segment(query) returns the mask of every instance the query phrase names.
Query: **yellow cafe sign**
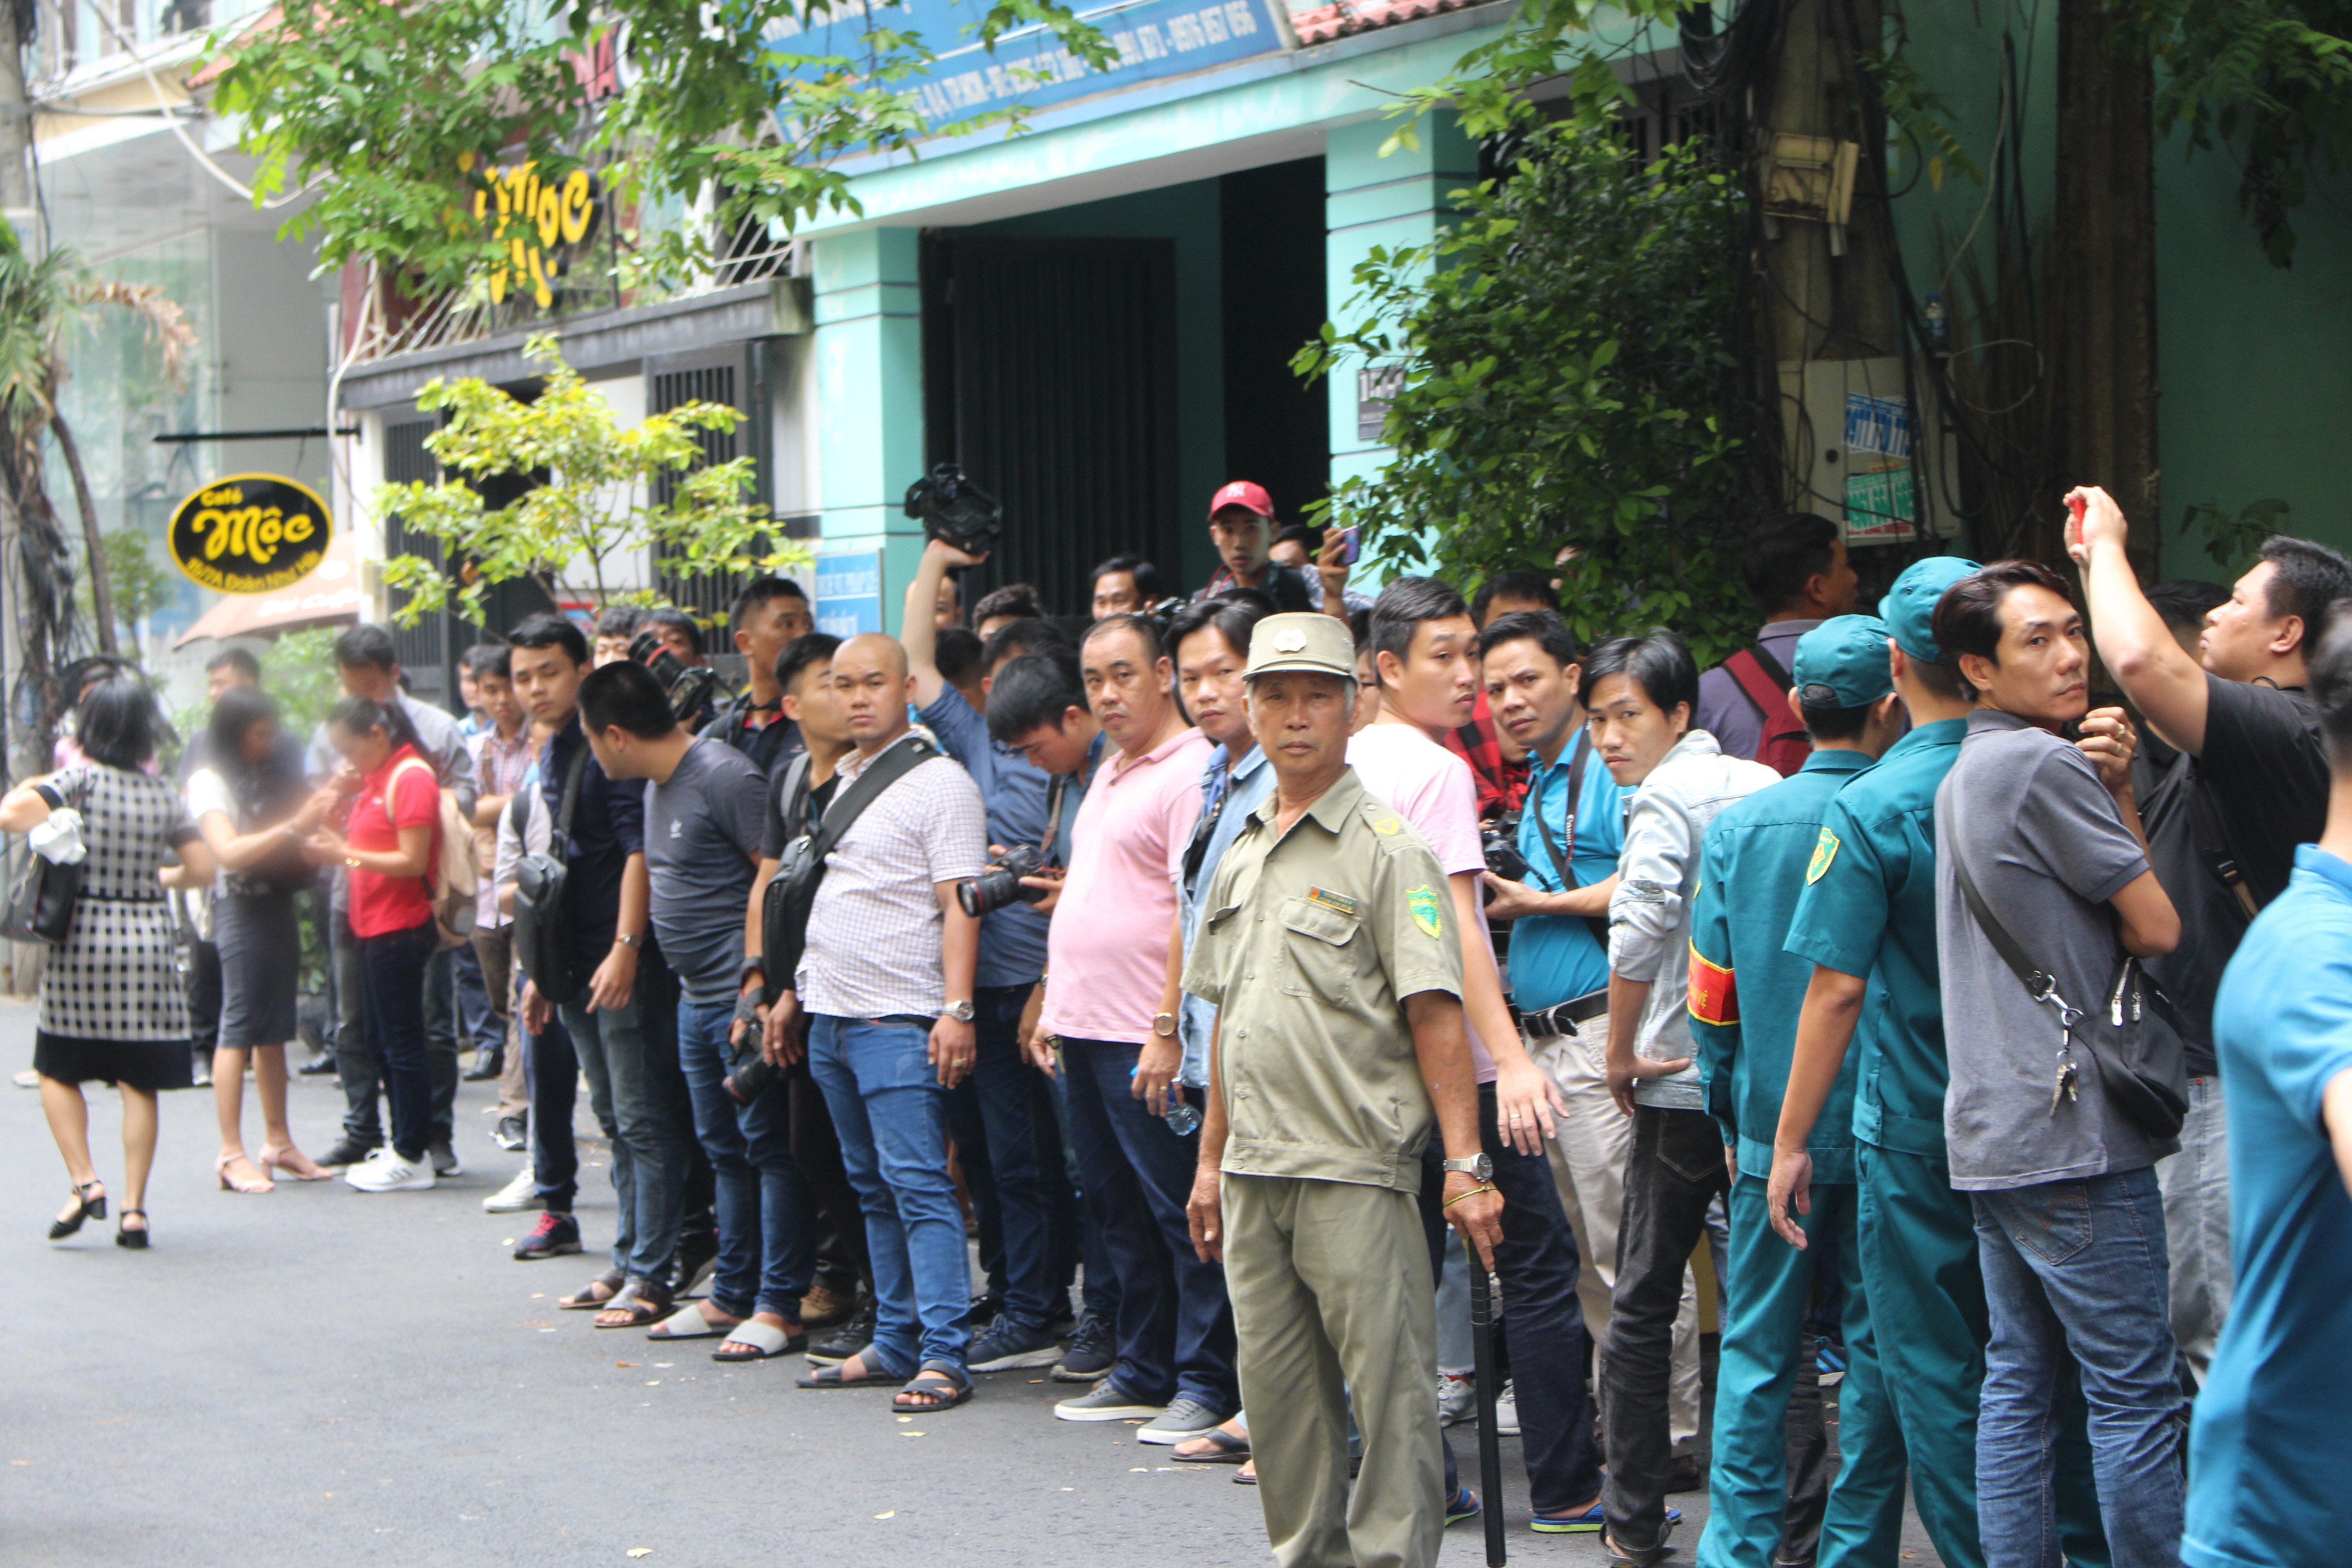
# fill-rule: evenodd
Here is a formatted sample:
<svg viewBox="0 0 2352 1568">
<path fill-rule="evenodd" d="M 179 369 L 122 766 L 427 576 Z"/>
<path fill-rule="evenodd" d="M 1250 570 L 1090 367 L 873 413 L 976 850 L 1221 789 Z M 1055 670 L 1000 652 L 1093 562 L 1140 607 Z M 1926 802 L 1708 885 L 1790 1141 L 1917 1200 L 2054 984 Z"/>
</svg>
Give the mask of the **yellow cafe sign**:
<svg viewBox="0 0 2352 1568">
<path fill-rule="evenodd" d="M 528 293 L 541 309 L 551 307 L 563 268 L 554 253 L 559 247 L 579 246 L 593 231 L 599 191 L 587 170 L 575 169 L 560 182 L 541 180 L 532 161 L 507 167 L 488 169 L 473 197 L 474 218 L 490 225 L 493 237 L 504 244 L 508 258 L 489 273 L 488 283 L 492 303 L 502 303 L 509 292 Z M 462 153 L 457 160 L 460 170 L 470 174 L 476 165 L 473 153 Z"/>
<path fill-rule="evenodd" d="M 281 476 L 248 474 L 216 480 L 187 497 L 173 513 L 167 537 L 172 558 L 184 574 L 201 586 L 229 594 L 257 594 L 282 590 L 310 574 L 322 562 L 332 533 L 328 508 L 319 496 L 299 482 Z"/>
</svg>

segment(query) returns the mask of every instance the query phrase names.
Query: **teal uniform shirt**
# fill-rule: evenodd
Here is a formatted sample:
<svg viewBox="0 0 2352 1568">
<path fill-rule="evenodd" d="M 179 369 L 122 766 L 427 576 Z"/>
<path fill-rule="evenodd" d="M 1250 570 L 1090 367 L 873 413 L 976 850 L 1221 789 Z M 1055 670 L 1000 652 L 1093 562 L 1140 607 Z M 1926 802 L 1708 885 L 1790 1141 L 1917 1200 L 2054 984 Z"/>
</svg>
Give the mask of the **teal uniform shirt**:
<svg viewBox="0 0 2352 1568">
<path fill-rule="evenodd" d="M 1958 758 L 1968 721 L 1955 718 L 1915 729 L 1836 795 L 1827 807 L 1785 946 L 1792 955 L 1868 981 L 1854 1065 L 1853 1130 L 1855 1139 L 1892 1152 L 1944 1158 L 1943 1103 L 1948 1079 L 1938 969 L 1934 805 L 1937 790 Z"/>
<path fill-rule="evenodd" d="M 1785 950 L 1785 943 L 1820 838 L 1824 815 L 1841 791 L 1874 761 L 1858 750 L 1815 750 L 1798 773 L 1728 806 L 1706 830 L 1691 931 L 1690 1014 L 1706 1102 L 1736 1152 L 1742 1176 L 1768 1177 L 1780 1112 L 1792 1061 L 1798 1020 L 1813 963 Z M 1856 1065 L 1850 1053 L 1808 1143 L 1815 1183 L 1852 1184 L 1855 1178 L 1850 1116 Z"/>
</svg>

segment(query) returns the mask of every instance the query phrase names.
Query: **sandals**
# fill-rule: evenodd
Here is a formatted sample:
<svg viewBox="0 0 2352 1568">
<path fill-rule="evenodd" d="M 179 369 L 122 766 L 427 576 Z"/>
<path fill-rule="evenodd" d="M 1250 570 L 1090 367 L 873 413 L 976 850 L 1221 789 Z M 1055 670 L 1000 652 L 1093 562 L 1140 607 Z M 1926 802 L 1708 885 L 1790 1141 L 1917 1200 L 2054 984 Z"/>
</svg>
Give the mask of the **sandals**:
<svg viewBox="0 0 2352 1568">
<path fill-rule="evenodd" d="M 710 1323 L 699 1302 L 685 1305 L 651 1329 L 647 1336 L 651 1341 L 668 1341 L 718 1336 L 729 1332 L 732 1325 L 725 1327 Z"/>
<path fill-rule="evenodd" d="M 844 1371 L 848 1362 L 815 1369 L 809 1374 L 796 1380 L 796 1386 L 804 1389 L 837 1389 L 864 1387 L 900 1382 L 905 1375 L 864 1360 L 867 1352 L 861 1351 L 854 1359 L 861 1361 L 863 1374 L 855 1378 L 844 1377 Z"/>
<path fill-rule="evenodd" d="M 568 1310 L 587 1310 L 604 1308 L 615 1298 L 626 1282 L 625 1273 L 615 1268 L 598 1277 L 580 1291 L 559 1299 L 558 1309 Z"/>
<path fill-rule="evenodd" d="M 70 1188 L 79 1201 L 71 1215 L 54 1220 L 48 1229 L 47 1239 L 54 1242 L 71 1237 L 79 1232 L 87 1219 L 93 1218 L 103 1220 L 108 1214 L 108 1198 L 101 1190 L 94 1199 L 89 1195 L 90 1190 L 103 1185 L 98 1179 L 74 1185 Z"/>
<path fill-rule="evenodd" d="M 265 1144 L 254 1162 L 264 1176 L 306 1182 L 332 1180 L 333 1173 L 320 1167 L 291 1144 L 278 1149 Z"/>
<path fill-rule="evenodd" d="M 593 1322 L 598 1330 L 649 1328 L 673 1313 L 675 1305 L 669 1291 L 647 1280 L 629 1281 L 607 1302 Z"/>
<path fill-rule="evenodd" d="M 1190 1455 L 1171 1451 L 1171 1461 L 1178 1463 L 1241 1465 L 1250 1458 L 1253 1450 L 1248 1440 L 1213 1427 L 1187 1440 L 1205 1441 L 1212 1445 L 1212 1452 Z"/>
<path fill-rule="evenodd" d="M 232 1164 L 246 1161 L 247 1157 L 241 1149 L 234 1152 L 225 1152 L 216 1158 L 215 1170 L 219 1189 L 247 1194 L 260 1194 L 273 1192 L 274 1184 L 265 1173 L 251 1181 L 231 1177 L 229 1168 Z"/>
<path fill-rule="evenodd" d="M 804 1331 L 793 1331 L 749 1318 L 735 1327 L 711 1356 L 713 1362 L 729 1363 L 763 1360 L 804 1349 L 808 1339 Z"/>
<path fill-rule="evenodd" d="M 975 1393 L 971 1380 L 964 1369 L 952 1363 L 935 1361 L 923 1363 L 915 1377 L 905 1384 L 892 1400 L 892 1408 L 899 1413 L 924 1414 L 951 1409 L 970 1401 Z"/>
<path fill-rule="evenodd" d="M 139 1229 L 131 1229 L 127 1225 L 128 1218 L 134 1215 L 145 1221 L 148 1216 L 143 1209 L 123 1209 L 115 1240 L 118 1247 L 131 1249 L 146 1249 L 150 1245 L 149 1228 L 143 1224 Z"/>
</svg>

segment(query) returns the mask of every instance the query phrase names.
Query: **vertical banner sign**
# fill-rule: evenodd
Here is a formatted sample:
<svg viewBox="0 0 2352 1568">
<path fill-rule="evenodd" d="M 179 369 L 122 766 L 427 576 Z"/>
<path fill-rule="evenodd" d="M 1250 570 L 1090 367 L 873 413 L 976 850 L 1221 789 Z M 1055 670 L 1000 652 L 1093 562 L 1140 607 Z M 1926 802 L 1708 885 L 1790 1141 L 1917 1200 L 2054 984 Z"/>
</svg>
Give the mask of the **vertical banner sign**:
<svg viewBox="0 0 2352 1568">
<path fill-rule="evenodd" d="M 840 637 L 882 631 L 882 552 L 877 550 L 817 556 L 815 563 L 816 595 L 814 613 L 815 629 Z"/>
<path fill-rule="evenodd" d="M 1907 400 L 1847 394 L 1844 438 L 1848 459 L 1845 479 L 1845 538 L 1850 542 L 1907 540 L 1914 537 L 1916 510 L 1913 459 L 1915 424 Z"/>
<path fill-rule="evenodd" d="M 304 485 L 285 477 L 250 474 L 229 477 L 208 484 L 185 499 L 173 514 L 166 539 L 170 553 L 182 573 L 201 586 L 228 594 L 262 594 L 284 589 L 306 577 L 322 563 L 332 533 L 327 505 Z"/>
<path fill-rule="evenodd" d="M 1357 432 L 1359 439 L 1372 442 L 1381 441 L 1387 415 L 1397 393 L 1402 388 L 1406 368 L 1400 364 L 1385 364 L 1359 369 L 1357 373 Z"/>
</svg>

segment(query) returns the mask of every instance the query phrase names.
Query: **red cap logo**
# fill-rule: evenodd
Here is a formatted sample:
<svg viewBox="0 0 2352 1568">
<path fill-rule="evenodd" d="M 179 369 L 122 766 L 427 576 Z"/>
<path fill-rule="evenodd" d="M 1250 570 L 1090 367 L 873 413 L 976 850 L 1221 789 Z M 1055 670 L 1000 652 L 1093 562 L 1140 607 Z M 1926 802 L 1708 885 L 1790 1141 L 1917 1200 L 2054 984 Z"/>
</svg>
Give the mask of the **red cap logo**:
<svg viewBox="0 0 2352 1568">
<path fill-rule="evenodd" d="M 1219 489 L 1213 498 L 1209 512 L 1212 519 L 1220 511 L 1231 507 L 1239 507 L 1263 517 L 1272 519 L 1276 513 L 1266 489 L 1258 484 L 1243 479 L 1228 483 Z"/>
</svg>

